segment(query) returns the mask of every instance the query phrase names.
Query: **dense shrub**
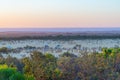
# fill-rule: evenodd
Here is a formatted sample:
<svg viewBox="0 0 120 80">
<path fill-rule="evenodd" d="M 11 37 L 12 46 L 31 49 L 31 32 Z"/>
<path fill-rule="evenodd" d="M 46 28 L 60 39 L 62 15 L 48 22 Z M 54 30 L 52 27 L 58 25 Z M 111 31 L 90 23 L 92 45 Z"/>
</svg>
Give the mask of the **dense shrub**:
<svg viewBox="0 0 120 80">
<path fill-rule="evenodd" d="M 5 65 L 0 65 L 0 80 L 25 80 L 25 76 L 16 70 L 16 68 L 11 68 L 4 64 Z"/>
<path fill-rule="evenodd" d="M 57 58 L 51 54 L 45 53 L 47 54 L 43 54 L 40 52 L 36 52 L 38 51 L 33 52 L 30 57 L 23 58 L 22 60 L 10 57 L 9 55 L 8 58 L 0 58 L 0 65 L 1 63 L 0 70 L 0 80 L 120 80 L 120 48 L 104 48 L 103 47 L 102 52 L 98 53 L 92 53 L 88 54 L 87 52 L 83 53 L 79 56 L 77 56 L 73 54 L 67 52 L 62 55 L 58 58 Z"/>
<path fill-rule="evenodd" d="M 4 53 L 8 53 L 8 48 L 4 47 L 1 47 L 0 50 L 0 52 Z"/>
</svg>

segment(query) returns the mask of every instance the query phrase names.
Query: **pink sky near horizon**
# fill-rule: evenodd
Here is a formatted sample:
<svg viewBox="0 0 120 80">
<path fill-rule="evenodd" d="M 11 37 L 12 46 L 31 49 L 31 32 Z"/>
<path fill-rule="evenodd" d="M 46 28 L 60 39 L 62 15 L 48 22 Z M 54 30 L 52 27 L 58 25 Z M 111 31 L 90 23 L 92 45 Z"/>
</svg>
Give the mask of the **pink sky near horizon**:
<svg viewBox="0 0 120 80">
<path fill-rule="evenodd" d="M 61 28 L 68 27 L 100 27 L 98 26 L 103 27 L 118 27 L 120 26 L 119 19 L 116 19 L 119 17 L 110 17 L 109 19 L 109 16 L 104 16 L 105 17 L 103 21 L 103 16 L 91 15 L 84 15 L 86 14 L 80 15 L 76 15 L 78 16 L 70 14 L 68 16 L 67 14 L 65 15 L 55 14 L 57 15 L 48 14 L 50 15 L 42 15 L 44 14 L 38 15 L 40 14 L 36 15 L 28 15 L 30 14 L 26 15 L 28 14 L 24 15 L 26 14 L 20 15 L 16 14 L 14 15 L 10 15 L 8 16 L 4 15 L 0 16 L 1 17 L 0 22 L 0 27 L 9 28 L 9 26 L 13 28 L 19 27 L 23 27 L 27 28 L 32 27 L 37 27 L 35 28 L 40 27 L 40 28 L 49 27 L 47 28 L 54 27 L 52 28 L 57 27 L 63 27 Z"/>
<path fill-rule="evenodd" d="M 117 4 L 119 1 L 112 3 L 112 0 L 110 4 L 109 5 L 106 1 L 103 6 L 103 1 L 98 3 L 97 1 L 95 2 L 94 0 L 91 0 L 91 5 L 90 3 L 87 7 L 86 4 L 89 4 L 81 1 L 81 3 L 79 4 L 80 1 L 77 1 L 75 0 L 74 2 L 70 0 L 69 4 L 66 4 L 69 2 L 67 2 L 68 0 L 65 1 L 61 0 L 61 4 L 58 0 L 58 2 L 52 2 L 51 0 L 51 3 L 41 2 L 39 7 L 39 0 L 35 0 L 37 2 L 32 1 L 34 0 L 30 0 L 32 2 L 28 4 L 29 1 L 25 2 L 24 1 L 24 0 L 19 1 L 19 3 L 18 3 L 14 0 L 8 1 L 10 0 L 5 0 L 5 3 L 3 0 L 3 5 L 1 2 L 0 9 L 0 28 L 72 28 L 76 27 L 80 28 L 99 27 L 120 27 L 120 11 L 118 8 L 118 4 Z M 92 1 L 94 1 L 94 3 L 96 3 L 97 4 L 93 6 L 93 5 Z M 62 1 L 65 4 L 61 5 Z M 85 5 L 82 5 L 83 2 Z M 16 2 L 16 5 L 12 5 L 15 4 Z M 34 2 L 34 4 L 32 3 Z M 81 6 L 79 5 L 81 4 Z M 55 6 L 52 6 L 53 5 Z"/>
</svg>

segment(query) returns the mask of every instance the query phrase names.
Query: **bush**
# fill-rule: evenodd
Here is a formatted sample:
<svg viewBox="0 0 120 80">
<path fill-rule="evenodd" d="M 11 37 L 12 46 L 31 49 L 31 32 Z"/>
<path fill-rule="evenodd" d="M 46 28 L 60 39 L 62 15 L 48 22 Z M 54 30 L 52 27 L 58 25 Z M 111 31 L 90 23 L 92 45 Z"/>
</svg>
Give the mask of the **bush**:
<svg viewBox="0 0 120 80">
<path fill-rule="evenodd" d="M 25 80 L 25 76 L 22 74 L 18 72 L 17 72 L 16 68 L 12 68 L 8 67 L 5 63 L 4 65 L 0 65 L 0 80 Z"/>
<path fill-rule="evenodd" d="M 0 52 L 4 53 L 8 53 L 8 49 L 6 47 L 2 47 L 1 49 L 0 47 Z"/>
</svg>

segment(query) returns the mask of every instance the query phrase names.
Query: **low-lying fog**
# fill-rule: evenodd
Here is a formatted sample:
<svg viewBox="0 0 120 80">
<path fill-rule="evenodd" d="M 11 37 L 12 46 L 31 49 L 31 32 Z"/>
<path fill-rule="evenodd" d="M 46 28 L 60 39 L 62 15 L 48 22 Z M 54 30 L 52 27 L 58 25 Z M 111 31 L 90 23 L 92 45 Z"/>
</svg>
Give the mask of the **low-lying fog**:
<svg viewBox="0 0 120 80">
<path fill-rule="evenodd" d="M 77 55 L 81 55 L 79 54 L 83 51 L 93 52 L 95 51 L 100 52 L 103 47 L 109 47 L 107 48 L 114 47 L 119 47 L 120 43 L 120 39 L 93 39 L 95 40 L 91 39 L 87 39 L 83 40 L 69 40 L 65 41 L 61 40 L 5 40 L 7 41 L 0 40 L 0 48 L 5 47 L 9 49 L 13 49 L 13 51 L 6 53 L 8 54 L 0 52 L 1 53 L 3 57 L 5 57 L 9 55 L 13 57 L 15 57 L 20 58 L 29 56 L 31 52 L 36 50 L 41 52 L 44 53 L 50 53 L 56 56 L 57 57 L 61 54 L 65 52 L 69 52 L 74 54 Z"/>
</svg>

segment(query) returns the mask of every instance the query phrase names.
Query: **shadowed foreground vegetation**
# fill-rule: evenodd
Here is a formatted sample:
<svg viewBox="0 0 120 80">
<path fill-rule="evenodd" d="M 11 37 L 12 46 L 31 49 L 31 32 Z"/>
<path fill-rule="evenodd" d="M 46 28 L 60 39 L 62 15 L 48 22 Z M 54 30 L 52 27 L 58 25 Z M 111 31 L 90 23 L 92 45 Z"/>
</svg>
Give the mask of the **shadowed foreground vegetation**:
<svg viewBox="0 0 120 80">
<path fill-rule="evenodd" d="M 0 80 L 120 80 L 120 48 L 103 48 L 101 53 L 90 53 L 92 54 L 85 53 L 79 56 L 74 55 L 67 52 L 62 55 L 58 58 L 55 57 L 51 54 L 43 54 L 40 52 L 38 52 L 36 51 L 31 54 L 31 57 L 27 57 L 22 59 L 11 58 L 13 57 L 9 56 L 6 58 L 1 57 L 0 60 Z"/>
</svg>

